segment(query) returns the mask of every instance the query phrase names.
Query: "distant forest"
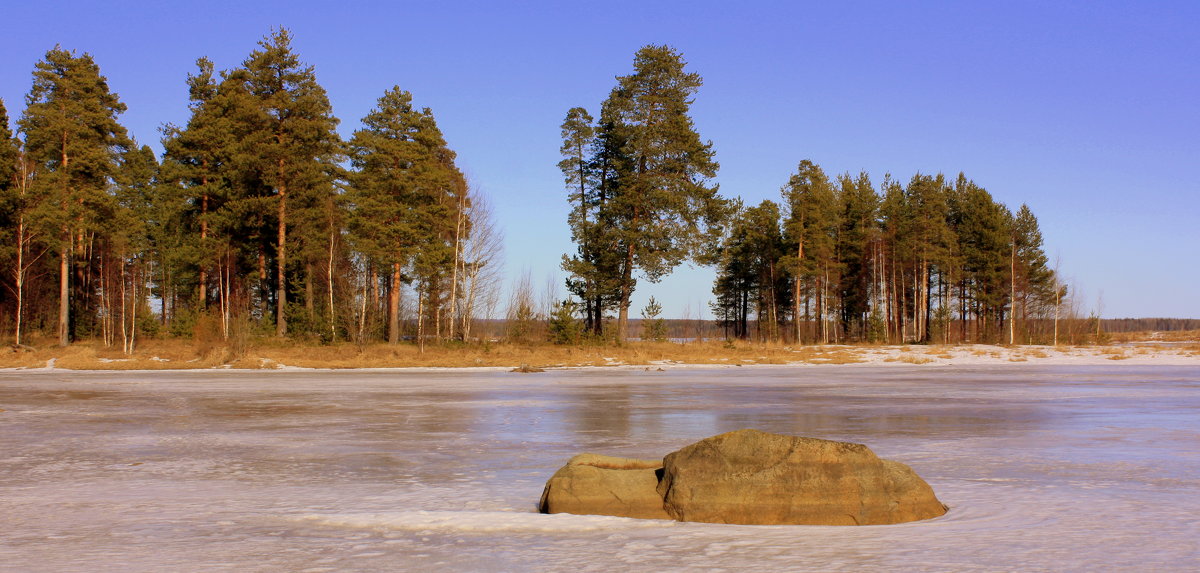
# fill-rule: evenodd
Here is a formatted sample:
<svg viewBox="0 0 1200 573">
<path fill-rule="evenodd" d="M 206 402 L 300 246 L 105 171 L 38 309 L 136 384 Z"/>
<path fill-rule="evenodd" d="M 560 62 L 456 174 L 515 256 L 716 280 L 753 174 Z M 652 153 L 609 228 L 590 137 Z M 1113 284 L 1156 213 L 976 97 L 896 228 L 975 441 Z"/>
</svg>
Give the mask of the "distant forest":
<svg viewBox="0 0 1200 573">
<path fill-rule="evenodd" d="M 162 156 L 133 140 L 118 120 L 125 109 L 91 56 L 54 47 L 34 68 L 32 85 L 12 133 L 7 110 L 0 101 L 0 233 L 0 327 L 19 345 L 33 333 L 65 345 L 88 338 L 131 351 L 142 337 L 242 338 L 265 335 L 311 342 L 445 341 L 505 338 L 515 342 L 598 343 L 640 338 L 733 338 L 792 343 L 883 342 L 1072 342 L 1099 328 L 1098 317 L 1086 317 L 1047 261 L 1037 220 L 1027 205 L 1012 211 L 967 177 L 917 174 L 904 184 L 888 175 L 877 187 L 865 173 L 829 176 L 814 162 L 803 160 L 775 200 L 753 205 L 721 196 L 713 180 L 719 168 L 710 142 L 699 138 L 688 111 L 702 81 L 669 46 L 647 46 L 636 52 L 633 73 L 620 77 L 595 118 L 582 106 L 569 110 L 560 131 L 574 251 L 562 257 L 570 298 L 534 297 L 528 277 L 515 281 L 505 308 L 500 299 L 502 242 L 486 200 L 463 177 L 430 109 L 414 106 L 412 95 L 396 86 L 384 92 L 348 141 L 341 139 L 327 94 L 292 49 L 290 33 L 283 29 L 266 36 L 239 66 L 220 72 L 204 57 L 179 89 L 191 104 L 187 122 L 162 126 Z M 638 280 L 657 281 L 687 260 L 716 268 L 715 301 L 707 312 L 667 322 L 657 301 L 630 309 Z M 1163 329 L 1195 321 L 1136 322 Z"/>
</svg>

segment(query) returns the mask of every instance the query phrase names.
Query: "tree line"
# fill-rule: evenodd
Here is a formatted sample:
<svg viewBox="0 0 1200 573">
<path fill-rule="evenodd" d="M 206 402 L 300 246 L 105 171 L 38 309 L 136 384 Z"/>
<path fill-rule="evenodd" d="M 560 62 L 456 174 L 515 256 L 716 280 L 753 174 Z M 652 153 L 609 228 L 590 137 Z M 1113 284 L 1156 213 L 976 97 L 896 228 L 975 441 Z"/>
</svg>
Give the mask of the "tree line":
<svg viewBox="0 0 1200 573">
<path fill-rule="evenodd" d="M 866 173 L 829 178 L 817 164 L 805 159 L 781 190 L 781 205 L 771 201 L 738 209 L 730 222 L 730 232 L 719 248 L 714 310 L 737 337 L 749 337 L 749 317 L 755 316 L 758 338 L 810 342 L 872 341 L 945 343 L 963 341 L 1022 343 L 1052 342 L 1066 289 L 1048 264 L 1037 219 L 1026 204 L 1013 212 L 961 173 L 952 182 L 944 176 L 916 174 L 904 185 L 887 176 L 877 190 Z"/>
<path fill-rule="evenodd" d="M 322 340 L 462 339 L 470 336 L 475 317 L 490 315 L 496 303 L 500 242 L 487 202 L 465 179 L 429 108 L 415 107 L 411 94 L 395 86 L 386 91 L 347 142 L 335 132 L 339 122 L 313 70 L 293 52 L 289 31 L 281 29 L 266 36 L 239 66 L 219 72 L 203 57 L 186 80 L 190 116 L 184 125 L 163 125 L 161 158 L 129 135 L 118 119 L 125 109 L 91 56 L 55 47 L 33 68 L 33 84 L 13 133 L 0 101 L 0 226 L 8 240 L 3 241 L 3 319 L 19 345 L 31 331 L 53 334 L 63 346 L 78 338 L 98 338 L 131 352 L 139 336 L 167 333 L 189 336 L 201 328 L 227 339 L 245 331 Z"/>
<path fill-rule="evenodd" d="M 636 54 L 633 74 L 619 77 L 595 119 L 584 107 L 570 108 L 562 125 L 562 170 L 571 208 L 568 218 L 576 251 L 563 257 L 562 268 L 570 274 L 567 285 L 586 331 L 600 337 L 611 314 L 615 313 L 615 337 L 625 337 L 631 296 L 639 276 L 654 283 L 686 259 L 717 267 L 712 310 L 729 337 L 805 343 L 855 341 L 928 342 L 976 341 L 1037 342 L 1058 340 L 1058 315 L 1068 292 L 1046 260 L 1037 219 L 1025 204 L 1014 213 L 966 176 L 916 175 L 905 185 L 888 176 L 877 189 L 866 173 L 829 177 L 817 164 L 805 159 L 781 190 L 781 201 L 750 206 L 720 196 L 711 181 L 718 168 L 710 142 L 701 141 L 688 112 L 702 79 L 688 70 L 680 53 L 666 46 L 646 46 Z"/>
<path fill-rule="evenodd" d="M 161 157 L 129 136 L 119 120 L 125 109 L 91 57 L 55 47 L 39 62 L 14 134 L 0 101 L 0 227 L 11 240 L 0 244 L 2 321 L 19 345 L 30 331 L 51 334 L 63 345 L 80 338 L 98 338 L 131 352 L 139 336 L 163 334 L 233 338 L 249 333 L 331 341 L 467 340 L 498 304 L 500 239 L 485 198 L 467 183 L 429 108 L 416 108 L 411 94 L 396 87 L 387 90 L 348 141 L 339 137 L 331 105 L 312 68 L 301 62 L 285 29 L 265 37 L 240 65 L 220 72 L 204 57 L 185 81 L 190 115 L 183 125 L 163 125 Z M 905 185 L 888 175 L 877 187 L 865 173 L 832 177 L 807 159 L 781 188 L 780 200 L 751 205 L 719 195 L 714 144 L 700 138 L 689 109 L 703 81 L 672 47 L 649 45 L 636 52 L 632 73 L 620 76 L 594 118 L 584 107 L 570 108 L 562 125 L 562 170 L 571 208 L 567 220 L 576 249 L 561 260 L 572 299 L 537 310 L 528 277 L 513 286 L 506 333 L 513 340 L 623 340 L 629 329 L 631 299 L 639 280 L 658 281 L 686 261 L 716 267 L 712 309 L 726 337 L 805 343 L 864 341 L 917 342 L 1048 342 L 1075 338 L 1075 330 L 1059 333 L 1059 315 L 1077 313 L 1063 283 L 1047 262 L 1036 217 L 1025 204 L 1013 212 L 966 176 L 914 175 Z M 661 305 L 654 300 L 642 312 L 643 337 L 666 337 Z"/>
</svg>

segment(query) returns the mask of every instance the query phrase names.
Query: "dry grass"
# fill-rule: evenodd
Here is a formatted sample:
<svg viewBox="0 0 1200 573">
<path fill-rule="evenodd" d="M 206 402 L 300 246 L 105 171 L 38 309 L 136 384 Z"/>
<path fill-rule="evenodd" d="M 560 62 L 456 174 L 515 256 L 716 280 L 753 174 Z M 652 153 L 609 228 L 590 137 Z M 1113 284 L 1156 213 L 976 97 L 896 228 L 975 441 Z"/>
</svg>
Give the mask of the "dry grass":
<svg viewBox="0 0 1200 573">
<path fill-rule="evenodd" d="M 1101 355 L 1110 360 L 1124 360 L 1130 358 L 1130 355 L 1125 350 L 1116 348 L 1105 348 L 1100 351 Z"/>
<path fill-rule="evenodd" d="M 490 344 L 429 344 L 423 350 L 412 344 L 374 344 L 361 347 L 348 343 L 310 347 L 289 341 L 262 339 L 237 352 L 223 345 L 197 344 L 187 340 L 147 340 L 140 343 L 132 355 L 125 356 L 119 347 L 107 347 L 95 341 L 79 342 L 63 349 L 46 342 L 18 350 L 0 351 L 0 368 L 43 367 L 52 359 L 55 367 L 69 369 L 113 370 L 211 368 L 225 365 L 237 368 L 270 369 L 282 366 L 314 368 L 473 367 L 514 367 L 525 365 L 531 368 L 626 365 L 653 366 L 677 363 L 694 364 L 786 364 L 790 363 L 851 364 L 865 361 L 866 347 L 832 346 L 804 346 L 795 348 L 779 344 L 708 342 L 681 344 L 666 342 L 632 342 L 619 346 L 577 346 Z"/>
<path fill-rule="evenodd" d="M 934 362 L 934 358 L 927 356 L 912 354 L 902 354 L 897 356 L 888 358 L 884 361 L 893 362 L 901 362 L 911 364 L 926 364 Z"/>
<path fill-rule="evenodd" d="M 526 364 L 531 369 L 561 367 L 629 365 L 651 368 L 672 364 L 723 365 L 780 364 L 856 364 L 878 359 L 879 352 L 897 353 L 883 360 L 918 365 L 953 359 L 956 352 L 1016 363 L 1050 356 L 1047 350 L 1034 347 L 995 348 L 983 347 L 833 345 L 821 346 L 789 346 L 781 344 L 713 341 L 682 344 L 667 342 L 638 341 L 619 346 L 571 346 L 503 344 L 428 344 L 423 351 L 410 343 L 396 345 L 374 344 L 361 347 L 348 343 L 312 347 L 286 340 L 258 339 L 234 349 L 223 344 L 199 343 L 188 340 L 146 340 L 142 341 L 131 356 L 124 355 L 118 347 L 107 347 L 95 341 L 80 342 L 65 348 L 54 346 L 52 340 L 37 340 L 25 348 L 0 347 L 0 368 L 42 368 L 53 359 L 55 367 L 70 369 L 127 370 L 193 369 L 225 366 L 253 369 L 270 369 L 285 366 L 308 368 L 501 367 L 509 369 Z M 1114 361 L 1156 352 L 1195 357 L 1200 356 L 1200 342 L 1188 344 L 1149 345 L 1143 348 L 1090 347 L 1100 356 Z"/>
</svg>

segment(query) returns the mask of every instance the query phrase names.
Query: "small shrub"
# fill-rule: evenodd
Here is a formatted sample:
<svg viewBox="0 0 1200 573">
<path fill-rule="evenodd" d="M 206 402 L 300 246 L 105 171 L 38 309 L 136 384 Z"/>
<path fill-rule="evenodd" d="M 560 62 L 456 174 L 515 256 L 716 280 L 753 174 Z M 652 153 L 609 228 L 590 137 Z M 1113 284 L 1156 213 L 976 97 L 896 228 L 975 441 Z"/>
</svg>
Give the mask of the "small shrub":
<svg viewBox="0 0 1200 573">
<path fill-rule="evenodd" d="M 548 325 L 551 343 L 562 345 L 576 345 L 581 342 L 583 335 L 583 326 L 575 316 L 578 310 L 578 304 L 568 299 L 555 304 L 551 313 Z"/>
<path fill-rule="evenodd" d="M 643 329 L 642 338 L 645 340 L 651 340 L 661 342 L 666 340 L 667 334 L 667 330 L 665 320 L 661 318 L 662 306 L 651 296 L 648 302 L 641 312 L 643 319 L 642 325 Z"/>
</svg>

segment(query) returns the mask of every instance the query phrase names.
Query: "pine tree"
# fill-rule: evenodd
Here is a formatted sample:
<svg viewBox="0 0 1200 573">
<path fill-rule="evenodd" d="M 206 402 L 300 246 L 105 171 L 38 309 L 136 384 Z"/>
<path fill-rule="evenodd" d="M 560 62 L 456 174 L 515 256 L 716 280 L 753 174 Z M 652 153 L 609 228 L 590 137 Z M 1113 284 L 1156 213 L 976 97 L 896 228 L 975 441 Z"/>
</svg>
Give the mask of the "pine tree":
<svg viewBox="0 0 1200 573">
<path fill-rule="evenodd" d="M 12 134 L 9 123 L 9 117 L 4 102 L 0 99 L 0 230 L 3 230 L 5 237 L 9 237 L 16 227 L 20 209 L 20 195 L 19 191 L 20 175 L 19 165 L 21 160 L 20 142 Z M 4 240 L 0 242 L 0 261 L 4 262 L 6 269 L 9 259 L 14 258 L 16 253 L 16 244 Z"/>
<path fill-rule="evenodd" d="M 22 181 L 20 166 L 22 160 L 19 140 L 14 138 L 9 125 L 9 117 L 4 102 L 0 99 L 0 238 L 0 264 L 4 270 L 4 283 L 18 303 L 14 304 L 14 344 L 20 344 L 21 304 L 23 296 L 20 269 L 25 244 L 19 230 L 23 213 L 21 190 Z M 17 270 L 12 275 L 13 281 L 10 285 L 7 281 L 10 268 Z M 7 301 L 6 293 L 0 291 L 0 304 Z"/>
<path fill-rule="evenodd" d="M 686 259 L 702 256 L 705 248 L 714 246 L 730 207 L 706 181 L 715 176 L 719 164 L 714 161 L 711 142 L 702 142 L 688 114 L 692 98 L 702 83 L 700 75 L 685 71 L 682 56 L 670 47 L 650 45 L 636 52 L 633 74 L 617 77 L 618 83 L 604 103 L 594 143 L 593 169 L 597 171 L 596 195 L 599 200 L 594 217 L 601 230 L 586 239 L 595 243 L 597 234 L 605 244 L 594 248 L 614 250 L 621 257 L 617 269 L 618 339 L 625 339 L 630 299 L 636 284 L 634 269 L 651 282 L 658 281 Z"/>
<path fill-rule="evenodd" d="M 1009 304 L 1010 280 L 1010 230 L 1013 216 L 1007 208 L 995 201 L 987 191 L 960 174 L 950 197 L 951 218 L 962 259 L 962 277 L 967 288 L 963 295 L 965 302 L 971 305 L 971 311 L 976 320 L 978 337 L 988 341 L 996 339 Z"/>
<path fill-rule="evenodd" d="M 1028 329 L 1028 320 L 1033 306 L 1033 313 L 1041 313 L 1056 306 L 1056 277 L 1048 265 L 1048 260 L 1042 248 L 1043 241 L 1037 219 L 1026 204 L 1022 204 L 1013 220 L 1011 228 L 1011 280 L 1010 284 L 1012 305 L 1010 312 L 1010 343 L 1016 343 L 1014 334 L 1019 313 L 1020 320 Z"/>
<path fill-rule="evenodd" d="M 156 219 L 155 203 L 159 200 L 157 178 L 159 167 L 152 150 L 147 146 L 132 145 L 122 154 L 121 165 L 115 176 L 113 218 L 108 221 L 101 255 L 106 262 L 101 280 L 103 287 L 104 321 L 102 331 L 108 344 L 114 343 L 118 329 L 121 337 L 123 351 L 127 354 L 132 353 L 136 343 L 139 326 L 139 312 L 148 315 L 147 286 L 156 252 L 151 230 L 160 224 Z M 120 325 L 112 324 L 115 319 Z"/>
<path fill-rule="evenodd" d="M 829 312 L 830 288 L 837 271 L 836 254 L 836 237 L 840 222 L 840 215 L 833 186 L 821 168 L 809 160 L 802 160 L 796 172 L 781 190 L 787 214 L 784 224 L 785 239 L 789 253 L 782 262 L 792 275 L 794 287 L 793 291 L 794 317 L 797 340 L 805 340 L 800 316 L 809 317 L 809 311 L 801 312 L 801 304 L 808 308 L 809 301 L 814 303 L 819 329 L 811 335 L 827 343 L 830 339 L 828 319 L 833 315 Z"/>
<path fill-rule="evenodd" d="M 905 232 L 911 237 L 908 266 L 912 283 L 911 298 L 913 338 L 926 343 L 931 340 L 930 324 L 934 308 L 932 301 L 935 285 L 948 268 L 954 237 L 953 231 L 949 225 L 950 209 L 948 202 L 948 186 L 943 175 L 931 176 L 919 174 L 913 176 L 905 190 L 905 203 L 909 211 L 904 219 L 906 226 Z"/>
<path fill-rule="evenodd" d="M 219 263 L 225 265 L 219 276 L 230 275 L 231 229 L 214 229 L 214 215 L 230 199 L 231 180 L 236 178 L 231 161 L 236 152 L 230 93 L 220 91 L 212 62 L 205 57 L 196 61 L 198 72 L 187 77 L 191 115 L 185 127 L 167 125 L 164 129 L 162 179 L 174 185 L 162 198 L 160 209 L 169 209 L 171 215 L 162 214 L 163 220 L 174 219 L 180 224 L 179 232 L 165 259 L 170 261 L 169 267 L 177 276 L 186 270 L 195 273 L 196 310 L 202 311 L 207 308 L 210 297 L 212 271 Z M 222 298 L 222 308 L 229 308 L 229 301 Z M 195 237 L 183 239 L 185 230 Z M 226 294 L 225 288 L 218 288 L 219 293 Z M 166 292 L 160 292 L 166 301 Z"/>
<path fill-rule="evenodd" d="M 566 282 L 567 289 L 584 301 L 584 332 L 601 334 L 605 298 L 598 286 L 605 282 L 603 274 L 607 272 L 599 263 L 603 255 L 602 249 L 598 248 L 603 242 L 595 234 L 603 228 L 597 218 L 601 204 L 597 195 L 597 182 L 592 163 L 595 132 L 593 118 L 583 107 L 569 109 L 561 128 L 563 141 L 560 151 L 563 157 L 558 165 L 563 174 L 571 210 L 568 216 L 568 223 L 572 231 L 572 239 L 577 245 L 577 254 L 573 256 L 564 255 L 561 267 L 571 275 Z"/>
<path fill-rule="evenodd" d="M 341 143 L 335 129 L 338 121 L 333 115 L 325 90 L 317 83 L 313 67 L 304 65 L 292 50 L 290 32 L 282 28 L 260 42 L 260 49 L 253 51 L 240 67 L 226 74 L 220 89 L 233 99 L 234 135 L 238 144 L 236 162 L 244 178 L 259 187 L 263 196 L 270 197 L 275 204 L 275 336 L 287 334 L 289 226 L 294 215 L 289 209 L 290 202 L 303 206 L 320 203 L 320 195 L 329 190 L 332 167 L 338 161 Z"/>
<path fill-rule="evenodd" d="M 839 202 L 841 210 L 841 223 L 837 238 L 837 259 L 842 270 L 840 277 L 839 292 L 842 327 L 847 336 L 862 338 L 864 334 L 875 282 L 872 273 L 873 258 L 872 247 L 877 240 L 879 199 L 867 174 L 863 172 L 853 179 L 847 173 L 839 178 Z"/>
<path fill-rule="evenodd" d="M 354 246 L 376 265 L 390 270 L 388 312 L 389 342 L 399 341 L 399 297 L 405 269 L 421 279 L 426 289 L 420 296 L 429 296 L 435 280 L 447 264 L 453 262 L 454 241 L 462 238 L 459 210 L 470 206 L 465 200 L 465 182 L 453 162 L 454 158 L 430 110 L 413 108 L 411 93 L 393 87 L 379 99 L 377 107 L 363 119 L 364 128 L 355 132 L 349 146 L 352 163 L 356 170 L 351 176 L 349 229 Z"/>
<path fill-rule="evenodd" d="M 109 89 L 106 80 L 89 53 L 79 56 L 55 46 L 35 67 L 33 87 L 28 95 L 25 112 L 18 123 L 24 138 L 27 157 L 37 166 L 38 174 L 33 181 L 34 193 L 47 195 L 38 212 L 32 215 L 60 255 L 58 340 L 60 345 L 68 344 L 71 337 L 71 304 L 70 277 L 72 249 L 78 249 L 76 254 L 83 258 L 84 239 L 93 233 L 111 210 L 109 187 L 119 165 L 121 152 L 130 145 L 126 132 L 116 119 L 126 108 Z M 79 260 L 80 266 L 86 266 L 87 260 Z"/>
<path fill-rule="evenodd" d="M 717 278 L 713 290 L 716 300 L 711 306 L 726 328 L 733 330 L 733 338 L 749 338 L 749 318 L 752 313 L 757 317 L 758 335 L 761 340 L 778 339 L 780 319 L 788 303 L 788 285 L 782 263 L 786 248 L 781 230 L 780 211 L 778 205 L 770 201 L 763 201 L 760 205 L 746 209 L 739 209 L 730 222 L 730 231 L 720 250 Z"/>
</svg>

